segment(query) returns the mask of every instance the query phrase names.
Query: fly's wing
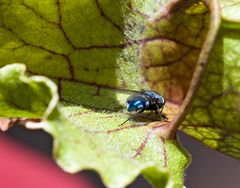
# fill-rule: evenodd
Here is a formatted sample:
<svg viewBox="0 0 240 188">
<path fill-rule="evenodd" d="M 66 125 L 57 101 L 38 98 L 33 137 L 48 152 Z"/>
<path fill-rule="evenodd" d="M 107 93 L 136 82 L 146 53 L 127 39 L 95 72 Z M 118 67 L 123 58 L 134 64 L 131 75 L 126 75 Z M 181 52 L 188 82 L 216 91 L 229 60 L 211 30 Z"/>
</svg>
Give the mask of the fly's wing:
<svg viewBox="0 0 240 188">
<path fill-rule="evenodd" d="M 151 98 L 157 98 L 161 97 L 161 95 L 153 91 L 146 91 L 143 93 Z"/>
</svg>

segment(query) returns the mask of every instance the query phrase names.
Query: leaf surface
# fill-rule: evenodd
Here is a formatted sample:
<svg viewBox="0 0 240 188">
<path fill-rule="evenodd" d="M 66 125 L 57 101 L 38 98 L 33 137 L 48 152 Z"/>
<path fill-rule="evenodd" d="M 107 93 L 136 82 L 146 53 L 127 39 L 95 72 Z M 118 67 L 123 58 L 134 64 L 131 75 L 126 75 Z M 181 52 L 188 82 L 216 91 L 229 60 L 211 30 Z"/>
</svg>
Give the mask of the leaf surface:
<svg viewBox="0 0 240 188">
<path fill-rule="evenodd" d="M 238 14 L 240 10 L 238 1 L 222 1 L 222 10 L 223 23 L 216 42 L 209 62 L 206 68 L 201 86 L 196 97 L 192 108 L 190 112 L 182 126 L 183 131 L 199 140 L 204 144 L 214 149 L 240 160 L 240 115 L 239 107 L 240 103 L 240 79 L 239 75 L 240 57 L 240 44 L 239 29 L 240 23 L 238 19 Z"/>
<path fill-rule="evenodd" d="M 139 67 L 139 55 L 142 41 L 144 40 L 144 26 L 150 16 L 159 9 L 159 2 L 154 0 L 148 2 L 130 1 L 91 0 L 78 2 L 70 1 L 54 1 L 50 0 L 42 2 L 31 0 L 16 0 L 12 1 L 0 1 L 0 25 L 1 39 L 0 58 L 1 66 L 18 62 L 26 64 L 28 73 L 42 75 L 49 77 L 58 85 L 59 94 L 63 104 L 60 108 L 56 107 L 51 114 L 45 115 L 39 112 L 37 118 L 42 118 L 41 126 L 54 137 L 54 156 L 58 164 L 65 170 L 72 173 L 85 169 L 91 169 L 97 171 L 101 176 L 105 184 L 109 187 L 124 187 L 135 179 L 139 174 L 143 174 L 154 187 L 182 187 L 184 171 L 189 161 L 189 156 L 175 139 L 167 140 L 161 137 L 162 125 L 164 125 L 159 116 L 151 113 L 143 114 L 134 122 L 130 122 L 123 127 L 117 127 L 131 115 L 123 110 L 127 97 L 135 91 L 148 88 L 143 79 Z M 4 114 L 1 117 L 23 117 L 32 118 L 31 109 L 27 109 L 27 115 L 19 111 L 19 115 L 14 113 Z M 175 113 L 175 104 L 165 108 L 170 120 Z M 153 119 L 157 120 L 159 125 L 145 126 Z M 27 98 L 32 94 L 20 86 Z M 34 96 L 34 102 L 43 100 Z M 39 90 L 37 93 L 44 96 L 45 92 Z M 18 90 L 14 90 L 15 94 L 19 96 Z M 15 80 L 14 84 L 21 81 Z M 15 102 L 15 98 L 9 98 Z M 28 104 L 33 102 L 27 100 Z M 56 92 L 52 97 L 57 96 Z M 23 100 L 23 104 L 27 103 Z"/>
<path fill-rule="evenodd" d="M 57 87 L 53 82 L 45 77 L 41 76 L 33 76 L 29 77 L 25 75 L 26 67 L 22 64 L 11 64 L 13 65 L 8 65 L 0 69 L 0 116 L 5 118 L 0 120 L 0 128 L 3 130 L 7 129 L 11 124 L 15 123 L 28 122 L 24 118 L 32 119 L 32 121 L 39 121 L 40 118 L 46 119 L 56 108 L 58 101 Z M 7 118 L 11 118 L 13 117 L 15 118 L 11 120 L 5 119 Z"/>
<path fill-rule="evenodd" d="M 209 60 L 203 70 L 203 74 L 199 84 L 195 84 L 200 80 L 195 79 L 197 70 L 196 65 L 197 61 L 201 60 L 201 53 L 204 49 L 203 43 L 208 35 L 207 31 L 212 29 L 208 26 L 209 18 L 208 11 L 201 2 L 187 9 L 180 8 L 171 15 L 164 16 L 164 11 L 156 18 L 147 24 L 146 34 L 155 39 L 146 42 L 143 46 L 142 60 L 145 79 L 152 88 L 162 91 L 168 100 L 181 105 L 182 114 L 186 113 L 184 109 L 184 104 L 190 92 L 195 91 L 193 104 L 189 110 L 187 118 L 182 124 L 181 128 L 183 131 L 199 140 L 204 144 L 223 153 L 239 159 L 239 113 L 239 87 L 238 62 L 240 58 L 238 51 L 239 41 L 239 19 L 238 21 L 239 3 L 236 1 L 222 1 L 222 16 L 223 22 Z M 179 19 L 172 19 L 177 16 Z M 192 24 L 196 24 L 194 28 Z M 200 87 L 199 90 L 196 86 Z"/>
<path fill-rule="evenodd" d="M 176 140 L 165 140 L 160 137 L 160 133 L 161 127 L 147 127 L 137 124 L 127 125 L 123 127 L 116 127 L 116 125 L 126 119 L 120 113 L 113 113 L 93 112 L 89 110 L 73 107 L 65 107 L 64 112 L 65 116 L 71 117 L 71 121 L 62 119 L 57 119 L 48 121 L 48 125 L 43 128 L 52 134 L 56 142 L 55 143 L 54 155 L 58 164 L 64 169 L 69 172 L 74 173 L 84 169 L 91 169 L 97 171 L 101 176 L 103 181 L 107 187 L 124 187 L 131 182 L 141 173 L 151 183 L 156 187 L 183 187 L 182 177 L 185 168 L 188 163 L 188 155 L 184 149 L 178 144 Z M 61 126 L 58 125 L 61 121 Z"/>
<path fill-rule="evenodd" d="M 56 106 L 58 101 L 57 88 L 53 82 L 46 78 L 42 76 L 34 76 L 28 77 L 24 75 L 25 71 L 25 66 L 20 64 L 16 64 L 14 65 L 9 65 L 4 67 L 0 69 L 0 107 L 1 105 L 0 112 L 0 116 L 5 117 L 20 117 L 39 118 L 48 116 L 53 110 Z"/>
<path fill-rule="evenodd" d="M 28 73 L 42 75 L 49 77 L 57 84 L 60 98 L 63 103 L 60 108 L 48 103 L 57 99 L 56 91 L 50 93 L 52 87 L 45 83 L 43 91 L 36 86 L 30 92 L 26 90 L 20 76 L 16 78 L 12 85 L 19 83 L 19 91 L 14 85 L 14 95 L 8 95 L 12 84 L 0 82 L 5 97 L 0 102 L 5 103 L 8 96 L 11 103 L 16 103 L 21 100 L 16 96 L 27 96 L 22 101 L 21 105 L 28 104 L 27 108 L 12 108 L 7 103 L 6 113 L 2 113 L 1 117 L 15 117 L 42 118 L 43 128 L 54 136 L 54 156 L 58 164 L 65 170 L 72 173 L 85 169 L 90 169 L 98 171 L 107 187 L 124 187 L 141 173 L 154 187 L 182 187 L 184 170 L 189 163 L 189 156 L 178 142 L 175 136 L 178 125 L 182 124 L 181 129 L 211 147 L 229 155 L 239 158 L 239 127 L 238 76 L 232 67 L 237 67 L 239 55 L 233 46 L 238 45 L 239 38 L 237 34 L 239 26 L 237 14 L 230 14 L 238 8 L 238 4 L 232 8 L 232 3 L 229 11 L 227 1 L 222 1 L 222 12 L 223 24 L 213 51 L 210 55 L 219 25 L 218 1 L 183 1 L 179 0 L 163 1 L 152 0 L 147 2 L 119 0 L 115 1 L 105 0 L 90 0 L 78 2 L 62 0 L 49 0 L 42 2 L 34 0 L 20 0 L 6 1 L 0 0 L 0 66 L 18 62 L 26 64 Z M 158 115 L 151 113 L 142 113 L 134 120 L 120 127 L 117 126 L 132 115 L 125 111 L 125 101 L 129 95 L 143 89 L 150 89 L 160 93 L 168 100 L 162 114 L 168 118 L 163 121 Z M 15 77 L 9 73 L 3 67 L 3 72 L 9 76 Z M 187 119 L 182 123 L 188 113 Z M 39 108 L 35 108 L 35 102 Z M 13 72 L 20 68 L 16 67 Z"/>
</svg>

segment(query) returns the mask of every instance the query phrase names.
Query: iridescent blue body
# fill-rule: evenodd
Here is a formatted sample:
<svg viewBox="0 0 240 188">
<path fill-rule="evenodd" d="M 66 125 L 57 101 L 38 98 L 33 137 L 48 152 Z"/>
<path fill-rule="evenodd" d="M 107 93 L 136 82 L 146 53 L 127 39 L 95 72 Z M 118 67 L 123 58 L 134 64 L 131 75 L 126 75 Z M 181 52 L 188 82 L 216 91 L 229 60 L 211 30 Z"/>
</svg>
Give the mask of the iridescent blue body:
<svg viewBox="0 0 240 188">
<path fill-rule="evenodd" d="M 142 91 L 144 92 L 139 92 L 132 95 L 128 97 L 127 102 L 127 110 L 130 111 L 135 111 L 139 112 L 137 113 L 133 116 L 129 118 L 125 121 L 118 126 L 120 126 L 126 123 L 127 121 L 132 120 L 140 113 L 146 110 L 155 111 L 156 113 L 160 113 L 162 119 L 161 111 L 162 112 L 165 102 L 164 98 L 162 96 L 155 92 L 151 91 Z"/>
<path fill-rule="evenodd" d="M 151 91 L 144 91 L 142 92 L 136 93 L 130 96 L 127 100 L 127 110 L 130 111 L 139 111 L 139 113 L 140 113 L 146 110 L 153 110 L 157 113 L 159 109 L 160 111 L 163 109 L 165 102 L 164 98 L 162 96 L 155 92 Z"/>
</svg>

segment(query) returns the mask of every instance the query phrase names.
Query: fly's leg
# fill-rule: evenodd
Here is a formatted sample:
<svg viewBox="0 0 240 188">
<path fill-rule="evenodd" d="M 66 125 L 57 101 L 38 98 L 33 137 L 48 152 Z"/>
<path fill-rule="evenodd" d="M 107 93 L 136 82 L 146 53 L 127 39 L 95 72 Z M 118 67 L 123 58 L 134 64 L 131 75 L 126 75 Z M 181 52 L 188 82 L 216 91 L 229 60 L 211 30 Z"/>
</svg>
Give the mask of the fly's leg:
<svg viewBox="0 0 240 188">
<path fill-rule="evenodd" d="M 162 113 L 162 112 L 164 108 L 164 107 L 163 105 L 160 109 L 158 105 L 156 105 L 157 109 L 156 111 L 155 109 L 155 113 L 160 115 L 161 122 L 162 121 L 164 120 L 167 119 Z"/>
<path fill-rule="evenodd" d="M 160 111 L 161 119 L 164 121 L 168 121 L 168 119 L 166 115 L 162 113 L 162 112 L 164 108 L 164 106 L 163 106 Z"/>
<path fill-rule="evenodd" d="M 138 115 L 138 114 L 142 113 L 145 109 L 145 106 L 144 108 L 137 112 L 137 113 L 130 117 L 122 123 L 119 125 L 117 126 L 122 126 L 123 125 L 130 120 L 134 120 Z"/>
<path fill-rule="evenodd" d="M 158 105 L 156 103 L 155 105 L 157 109 L 155 110 L 155 114 L 159 114 L 160 112 L 159 111 L 160 109 Z"/>
<path fill-rule="evenodd" d="M 164 108 L 164 106 L 160 109 L 159 113 L 160 112 L 161 115 Z"/>
</svg>

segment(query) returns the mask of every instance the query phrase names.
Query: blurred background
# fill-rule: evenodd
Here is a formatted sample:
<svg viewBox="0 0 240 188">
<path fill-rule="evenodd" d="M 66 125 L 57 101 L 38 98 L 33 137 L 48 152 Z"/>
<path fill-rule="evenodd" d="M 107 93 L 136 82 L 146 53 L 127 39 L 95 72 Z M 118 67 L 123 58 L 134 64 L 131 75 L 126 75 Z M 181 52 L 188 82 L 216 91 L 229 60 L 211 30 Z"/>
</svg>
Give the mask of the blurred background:
<svg viewBox="0 0 240 188">
<path fill-rule="evenodd" d="M 97 173 L 90 171 L 84 171 L 74 175 L 67 174 L 60 169 L 51 158 L 52 139 L 49 135 L 42 131 L 38 130 L 31 131 L 21 127 L 17 126 L 4 133 L 0 133 L 0 175 L 1 179 L 0 186 L 2 188 L 34 188 L 50 187 L 53 188 L 104 188 L 104 187 Z M 192 163 L 187 170 L 185 183 L 187 188 L 240 188 L 240 162 L 234 159 L 210 149 L 204 146 L 194 139 L 180 132 L 178 134 L 180 140 L 183 145 L 192 155 Z M 134 183 L 128 186 L 128 188 L 152 188 L 141 176 Z"/>
</svg>

